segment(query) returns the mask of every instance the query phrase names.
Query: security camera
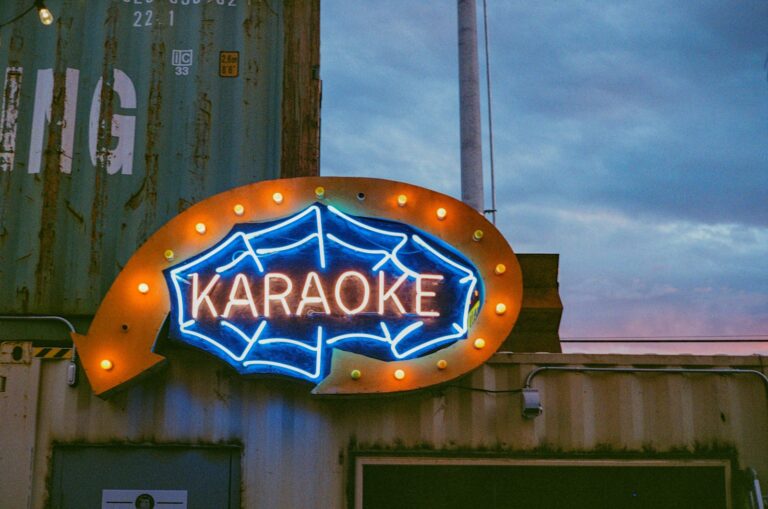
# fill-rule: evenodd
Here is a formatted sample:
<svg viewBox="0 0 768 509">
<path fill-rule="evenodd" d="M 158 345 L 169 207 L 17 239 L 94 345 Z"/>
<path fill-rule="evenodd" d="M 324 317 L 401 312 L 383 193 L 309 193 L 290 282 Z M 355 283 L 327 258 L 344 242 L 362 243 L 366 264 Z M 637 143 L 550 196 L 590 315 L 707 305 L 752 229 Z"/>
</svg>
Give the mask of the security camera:
<svg viewBox="0 0 768 509">
<path fill-rule="evenodd" d="M 538 389 L 528 388 L 522 389 L 522 401 L 523 405 L 522 410 L 522 416 L 527 419 L 533 419 L 542 414 L 543 410 Z"/>
</svg>

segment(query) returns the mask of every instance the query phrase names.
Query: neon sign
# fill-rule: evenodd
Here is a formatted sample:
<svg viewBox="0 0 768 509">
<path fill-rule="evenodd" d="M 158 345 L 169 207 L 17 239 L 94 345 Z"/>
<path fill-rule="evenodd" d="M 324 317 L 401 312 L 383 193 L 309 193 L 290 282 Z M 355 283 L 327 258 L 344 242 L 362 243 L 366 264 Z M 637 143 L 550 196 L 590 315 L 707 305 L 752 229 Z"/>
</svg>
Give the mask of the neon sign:
<svg viewBox="0 0 768 509">
<path fill-rule="evenodd" d="M 472 310 L 482 305 L 482 287 L 477 269 L 462 255 L 439 240 L 408 225 L 391 221 L 351 216 L 330 205 L 315 203 L 289 218 L 263 223 L 238 224 L 222 241 L 201 254 L 165 271 L 171 295 L 171 337 L 214 354 L 244 374 L 264 373 L 281 374 L 318 382 L 328 373 L 331 349 L 338 349 L 385 361 L 391 361 L 419 357 L 466 338 Z"/>
<path fill-rule="evenodd" d="M 213 196 L 179 214 L 149 238 L 128 261 L 103 300 L 86 335 L 72 334 L 79 356 L 95 394 L 104 396 L 168 361 L 155 351 L 156 338 L 169 316 L 171 339 L 205 350 L 245 375 L 260 374 L 294 377 L 315 384 L 313 394 L 378 393 L 411 390 L 449 381 L 481 365 L 503 344 L 515 322 L 522 302 L 522 279 L 517 259 L 502 235 L 483 216 L 457 200 L 423 188 L 379 179 L 328 177 L 309 177 L 254 183 Z"/>
</svg>

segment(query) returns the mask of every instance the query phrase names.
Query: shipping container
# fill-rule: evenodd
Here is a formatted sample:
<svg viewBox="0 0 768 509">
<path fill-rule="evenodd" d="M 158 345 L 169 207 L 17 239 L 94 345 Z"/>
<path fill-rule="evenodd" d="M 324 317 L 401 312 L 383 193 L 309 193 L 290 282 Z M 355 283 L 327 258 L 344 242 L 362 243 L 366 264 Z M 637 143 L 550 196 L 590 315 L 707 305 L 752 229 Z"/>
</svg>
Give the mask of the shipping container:
<svg viewBox="0 0 768 509">
<path fill-rule="evenodd" d="M 232 370 L 197 351 L 174 351 L 169 370 L 105 401 L 94 396 L 85 382 L 75 389 L 66 384 L 66 361 L 35 357 L 28 343 L 5 343 L 0 371 L 4 386 L 0 401 L 4 432 L 0 438 L 0 491 L 6 507 L 99 507 L 104 490 L 157 490 L 159 486 L 189 493 L 188 507 L 348 508 L 371 507 L 677 507 L 716 508 L 749 507 L 750 467 L 768 479 L 768 416 L 765 380 L 758 376 L 761 358 L 498 353 L 490 362 L 457 383 L 409 394 L 374 398 L 318 398 L 310 395 L 305 384 L 243 379 Z M 544 371 L 534 375 L 529 386 L 538 391 L 543 414 L 524 419 L 521 389 L 532 371 L 543 366 L 570 367 L 574 372 Z M 226 464 L 226 475 L 213 475 L 200 487 L 193 468 L 172 471 L 184 453 L 196 465 L 216 471 L 217 462 Z M 227 492 L 233 482 L 238 503 L 218 506 L 200 505 L 207 492 Z M 166 467 L 143 477 L 131 469 L 150 460 Z M 456 497 L 469 496 L 483 506 L 443 500 L 443 490 Z M 643 369 L 687 369 L 690 373 L 643 373 Z M 579 372 L 585 368 L 623 368 L 627 372 Z M 15 362 L 10 355 L 14 345 L 24 350 Z M 89 504 L 72 505 L 73 494 Z M 381 505 L 382 489 L 390 505 Z M 439 469 L 433 474 L 418 469 Z M 549 475 L 536 472 L 549 467 Z"/>
<path fill-rule="evenodd" d="M 0 29 L 0 78 L 3 92 L 0 114 L 0 314 L 41 314 L 92 315 L 117 273 L 137 247 L 162 224 L 192 204 L 218 192 L 257 180 L 317 174 L 319 143 L 319 2 L 264 0 L 46 0 L 56 19 L 50 27 L 41 24 L 34 10 Z M 32 0 L 0 2 L 0 23 L 33 6 Z"/>
</svg>

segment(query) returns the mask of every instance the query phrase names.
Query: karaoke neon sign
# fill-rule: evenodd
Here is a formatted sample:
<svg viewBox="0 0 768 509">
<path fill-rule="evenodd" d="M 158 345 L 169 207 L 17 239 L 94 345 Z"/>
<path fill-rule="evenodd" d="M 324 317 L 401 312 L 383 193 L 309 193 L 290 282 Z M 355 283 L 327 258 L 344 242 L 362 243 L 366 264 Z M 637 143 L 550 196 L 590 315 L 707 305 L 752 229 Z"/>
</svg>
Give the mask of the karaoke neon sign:
<svg viewBox="0 0 768 509">
<path fill-rule="evenodd" d="M 351 216 L 330 205 L 316 203 L 287 218 L 263 223 L 238 223 L 223 240 L 202 253 L 165 271 L 171 297 L 171 337 L 217 356 L 244 374 L 279 374 L 318 382 L 329 372 L 332 349 L 337 349 L 384 361 L 418 358 L 466 338 L 471 319 L 483 303 L 483 291 L 478 271 L 463 255 L 429 234 L 399 222 Z"/>
<path fill-rule="evenodd" d="M 515 323 L 522 304 L 522 276 L 515 254 L 500 232 L 479 213 L 454 198 L 420 187 L 381 179 L 330 177 L 306 177 L 252 183 L 208 198 L 172 218 L 133 253 L 103 299 L 86 335 L 72 333 L 80 361 L 95 394 L 104 397 L 175 359 L 174 343 L 183 343 L 205 351 L 245 375 L 274 375 L 295 378 L 314 384 L 314 394 L 351 394 L 408 391 L 450 381 L 480 366 L 501 347 Z M 168 322 L 170 343 L 160 334 Z"/>
</svg>

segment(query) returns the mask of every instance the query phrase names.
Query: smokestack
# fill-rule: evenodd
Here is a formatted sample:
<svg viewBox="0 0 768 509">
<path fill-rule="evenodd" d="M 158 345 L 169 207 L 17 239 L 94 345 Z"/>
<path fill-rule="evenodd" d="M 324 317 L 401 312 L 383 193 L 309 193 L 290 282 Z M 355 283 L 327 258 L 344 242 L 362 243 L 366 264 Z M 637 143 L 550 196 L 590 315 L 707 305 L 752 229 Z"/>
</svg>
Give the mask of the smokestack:
<svg viewBox="0 0 768 509">
<path fill-rule="evenodd" d="M 484 209 L 481 131 L 477 37 L 476 0 L 458 0 L 458 34 L 460 113 L 461 163 L 461 186 L 462 200 L 482 214 Z"/>
</svg>

